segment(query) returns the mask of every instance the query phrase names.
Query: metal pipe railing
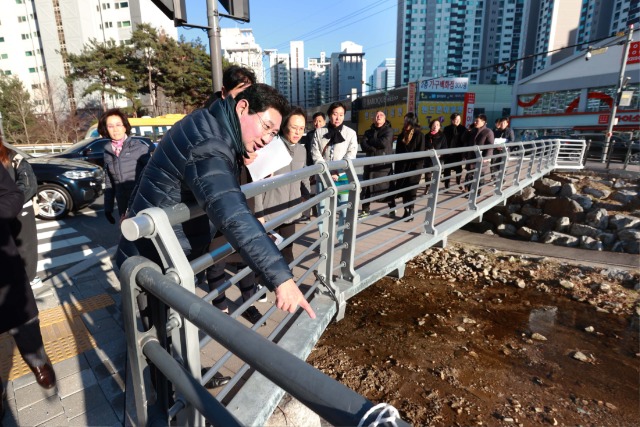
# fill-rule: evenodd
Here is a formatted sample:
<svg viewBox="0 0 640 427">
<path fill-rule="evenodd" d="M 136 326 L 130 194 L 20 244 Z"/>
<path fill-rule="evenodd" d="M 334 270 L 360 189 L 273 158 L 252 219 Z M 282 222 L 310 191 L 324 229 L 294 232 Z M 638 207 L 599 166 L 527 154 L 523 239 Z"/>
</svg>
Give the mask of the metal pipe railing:
<svg viewBox="0 0 640 427">
<path fill-rule="evenodd" d="M 373 403 L 297 358 L 266 339 L 235 321 L 190 292 L 180 287 L 157 271 L 150 268 L 143 268 L 136 274 L 136 283 L 182 315 L 191 323 L 214 338 L 218 342 L 255 368 L 263 375 L 293 396 L 333 425 L 358 425 L 366 413 L 374 407 Z M 192 381 L 187 384 L 179 377 L 182 391 L 192 391 L 200 386 Z M 397 420 L 396 425 L 407 426 L 402 420 Z M 151 346 L 157 359 L 157 347 Z M 132 258 L 124 263 L 138 261 Z M 175 375 L 163 370 L 166 375 Z"/>
</svg>

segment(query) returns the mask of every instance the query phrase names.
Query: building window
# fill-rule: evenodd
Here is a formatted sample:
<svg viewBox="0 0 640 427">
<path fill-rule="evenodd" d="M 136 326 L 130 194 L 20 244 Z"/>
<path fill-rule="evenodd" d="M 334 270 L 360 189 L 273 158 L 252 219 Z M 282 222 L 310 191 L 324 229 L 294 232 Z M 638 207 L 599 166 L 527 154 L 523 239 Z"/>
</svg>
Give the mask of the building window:
<svg viewBox="0 0 640 427">
<path fill-rule="evenodd" d="M 27 21 L 27 17 L 25 16 L 18 16 L 17 19 L 18 17 L 18 22 L 20 23 L 25 22 Z"/>
<path fill-rule="evenodd" d="M 21 38 L 24 40 L 30 39 L 30 35 L 28 33 L 26 34 L 21 34 Z"/>
<path fill-rule="evenodd" d="M 8 58 L 8 54 L 4 53 L 0 55 L 0 59 L 6 59 Z"/>
<path fill-rule="evenodd" d="M 0 42 L 4 42 L 5 41 L 4 37 L 0 37 Z"/>
<path fill-rule="evenodd" d="M 25 51 L 25 55 L 28 57 L 30 57 L 34 55 L 34 52 L 32 51 Z"/>
<path fill-rule="evenodd" d="M 130 27 L 131 26 L 131 22 L 129 21 L 121 21 L 123 22 L 118 22 L 117 25 L 118 28 L 126 27 Z"/>
<path fill-rule="evenodd" d="M 5 70 L 4 73 L 6 75 L 10 75 L 13 73 L 9 70 Z"/>
<path fill-rule="evenodd" d="M 23 4 L 23 0 L 16 0 L 16 4 Z"/>
<path fill-rule="evenodd" d="M 30 68 L 29 67 L 29 72 L 32 73 L 36 73 L 36 68 L 32 68 L 34 67 Z"/>
<path fill-rule="evenodd" d="M 103 10 L 110 9 L 110 3 L 104 3 L 103 2 L 102 7 Z"/>
</svg>

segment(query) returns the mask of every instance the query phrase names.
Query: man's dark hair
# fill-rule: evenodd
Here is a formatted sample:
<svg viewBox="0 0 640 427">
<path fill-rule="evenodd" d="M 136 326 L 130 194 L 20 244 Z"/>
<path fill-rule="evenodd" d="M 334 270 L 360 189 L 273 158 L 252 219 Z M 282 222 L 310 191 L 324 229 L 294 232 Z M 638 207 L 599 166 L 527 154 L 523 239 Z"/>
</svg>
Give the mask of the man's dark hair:
<svg viewBox="0 0 640 427">
<path fill-rule="evenodd" d="M 290 106 L 286 98 L 275 89 L 268 85 L 260 83 L 256 83 L 241 92 L 236 98 L 236 103 L 243 99 L 248 101 L 250 112 L 254 113 L 263 112 L 270 108 L 274 108 L 276 110 L 284 117 L 289 113 Z"/>
<path fill-rule="evenodd" d="M 450 117 L 451 121 L 452 121 L 456 118 L 460 116 L 460 114 L 458 113 L 452 113 Z"/>
<path fill-rule="evenodd" d="M 284 134 L 284 131 L 288 125 L 289 120 L 294 116 L 302 116 L 305 120 L 305 127 L 306 125 L 306 113 L 301 107 L 297 106 L 292 106 L 290 112 L 283 118 L 279 134 L 282 135 Z"/>
<path fill-rule="evenodd" d="M 315 120 L 319 116 L 323 118 L 323 120 L 326 120 L 326 116 L 325 113 L 321 112 L 317 112 L 313 114 L 312 119 L 313 120 Z"/>
<path fill-rule="evenodd" d="M 477 118 L 484 121 L 485 122 L 489 121 L 487 120 L 487 116 L 486 115 L 481 113 L 482 114 L 479 114 L 475 117 Z"/>
<path fill-rule="evenodd" d="M 131 132 L 131 126 L 126 115 L 118 108 L 114 108 L 107 111 L 99 118 L 97 129 L 99 134 L 103 137 L 108 138 L 110 137 L 107 126 L 106 122 L 108 117 L 113 116 L 117 116 L 121 119 L 123 124 L 125 128 L 125 133 L 130 136 Z"/>
<path fill-rule="evenodd" d="M 226 90 L 229 91 L 235 88 L 239 85 L 243 83 L 248 84 L 255 84 L 257 80 L 255 73 L 250 69 L 243 67 L 235 65 L 231 65 L 224 70 L 222 80 L 223 85 Z"/>
<path fill-rule="evenodd" d="M 498 122 L 507 122 L 508 125 L 509 121 L 509 118 L 507 117 L 502 117 L 498 119 Z"/>
<path fill-rule="evenodd" d="M 334 110 L 341 107 L 345 112 L 345 114 L 347 110 L 344 104 L 340 102 L 335 102 L 331 104 L 330 105 L 327 111 L 327 116 L 331 116 Z"/>
</svg>

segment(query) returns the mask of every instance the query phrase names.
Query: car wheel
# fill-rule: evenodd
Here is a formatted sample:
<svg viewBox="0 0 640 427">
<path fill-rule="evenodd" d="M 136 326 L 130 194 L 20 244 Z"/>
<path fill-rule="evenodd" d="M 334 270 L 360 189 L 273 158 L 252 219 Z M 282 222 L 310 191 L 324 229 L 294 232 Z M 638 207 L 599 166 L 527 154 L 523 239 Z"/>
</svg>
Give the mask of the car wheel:
<svg viewBox="0 0 640 427">
<path fill-rule="evenodd" d="M 42 219 L 49 220 L 54 220 L 61 219 L 69 213 L 72 204 L 70 196 L 66 190 L 59 186 L 50 184 L 40 186 L 37 193 L 37 200 L 39 207 L 39 212 L 37 216 Z"/>
</svg>

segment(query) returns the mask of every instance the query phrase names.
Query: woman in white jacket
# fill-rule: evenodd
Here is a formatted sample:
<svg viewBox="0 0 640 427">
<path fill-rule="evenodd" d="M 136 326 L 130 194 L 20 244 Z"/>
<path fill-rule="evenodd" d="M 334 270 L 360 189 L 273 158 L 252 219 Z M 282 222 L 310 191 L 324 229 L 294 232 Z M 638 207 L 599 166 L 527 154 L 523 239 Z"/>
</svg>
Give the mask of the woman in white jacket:
<svg viewBox="0 0 640 427">
<path fill-rule="evenodd" d="M 358 148 L 357 135 L 355 131 L 343 124 L 346 109 L 343 103 L 337 102 L 333 102 L 330 106 L 327 112 L 328 123 L 325 127 L 316 129 L 314 138 L 311 144 L 311 156 L 314 163 L 327 162 L 346 159 L 355 159 L 357 154 Z M 338 194 L 338 207 L 348 202 L 348 193 Z M 345 220 L 345 211 L 340 211 L 338 217 L 338 228 L 343 227 Z M 319 203 L 318 210 L 318 215 L 321 215 L 325 209 L 326 202 L 324 201 Z M 317 190 L 318 194 L 324 190 L 322 182 L 318 178 L 317 183 Z M 342 244 L 344 231 L 339 230 L 337 234 L 338 242 Z M 335 170 L 332 174 L 332 178 L 336 183 L 339 178 L 339 174 Z M 319 229 L 321 235 L 323 231 L 322 223 L 320 223 Z"/>
</svg>

